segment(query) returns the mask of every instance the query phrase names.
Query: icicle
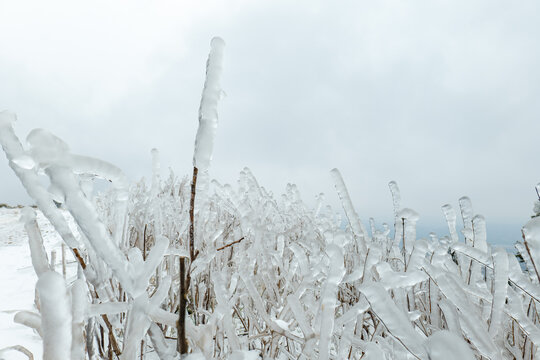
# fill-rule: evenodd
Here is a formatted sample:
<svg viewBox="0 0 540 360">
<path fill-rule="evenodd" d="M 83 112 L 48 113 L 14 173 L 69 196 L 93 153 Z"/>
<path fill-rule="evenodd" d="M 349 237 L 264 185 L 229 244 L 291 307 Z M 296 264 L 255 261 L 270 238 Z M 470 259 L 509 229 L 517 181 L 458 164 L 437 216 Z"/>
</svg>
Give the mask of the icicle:
<svg viewBox="0 0 540 360">
<path fill-rule="evenodd" d="M 214 37 L 211 42 L 211 49 L 208 57 L 206 71 L 206 77 L 199 110 L 199 125 L 196 137 L 193 165 L 201 171 L 207 170 L 211 161 L 218 118 L 217 105 L 222 93 L 220 82 L 223 64 L 223 52 L 225 43 L 220 37 Z"/>
</svg>

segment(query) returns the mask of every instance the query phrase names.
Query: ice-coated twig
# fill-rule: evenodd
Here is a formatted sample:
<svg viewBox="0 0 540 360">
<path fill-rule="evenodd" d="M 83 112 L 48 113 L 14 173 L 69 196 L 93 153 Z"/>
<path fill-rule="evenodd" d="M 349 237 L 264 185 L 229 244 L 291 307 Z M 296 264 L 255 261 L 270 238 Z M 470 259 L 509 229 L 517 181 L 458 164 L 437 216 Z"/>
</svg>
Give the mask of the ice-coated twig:
<svg viewBox="0 0 540 360">
<path fill-rule="evenodd" d="M 407 258 L 410 254 L 416 240 L 416 224 L 419 219 L 419 215 L 413 210 L 408 208 L 404 208 L 398 212 L 398 220 L 396 228 L 396 232 L 395 236 L 401 238 L 402 242 L 402 248 L 405 258 L 404 262 L 406 267 L 408 262 Z"/>
<path fill-rule="evenodd" d="M 29 158 L 29 154 L 25 151 L 20 141 L 14 132 L 13 125 L 16 119 L 14 114 L 5 111 L 0 113 L 0 142 L 8 160 L 10 166 L 18 177 L 29 195 L 35 201 L 39 208 L 52 224 L 69 247 L 73 249 L 77 248 L 78 242 L 73 235 L 65 219 L 60 211 L 55 205 L 49 192 L 41 185 L 36 171 L 33 167 L 27 168 L 17 165 L 17 159 L 24 158 Z"/>
<path fill-rule="evenodd" d="M 540 217 L 534 217 L 525 224 L 522 229 L 522 234 L 527 253 L 529 257 L 534 269 L 539 282 L 540 280 L 540 221 Z"/>
<path fill-rule="evenodd" d="M 392 197 L 394 214 L 397 221 L 398 213 L 401 209 L 401 200 L 400 191 L 398 185 L 396 181 L 390 181 L 388 184 Z"/>
<path fill-rule="evenodd" d="M 504 307 L 507 295 L 508 273 L 508 258 L 506 252 L 503 248 L 495 248 L 492 253 L 494 268 L 493 295 L 493 300 L 491 306 L 491 312 L 489 326 L 489 333 L 492 338 L 496 339 L 499 345 L 503 345 L 503 331 L 501 326 Z"/>
<path fill-rule="evenodd" d="M 24 226 L 29 238 L 29 242 L 32 264 L 37 275 L 39 278 L 44 273 L 50 270 L 47 254 L 43 244 L 43 239 L 36 220 L 35 212 L 32 208 L 26 207 L 21 211 L 21 219 L 24 223 Z"/>
<path fill-rule="evenodd" d="M 72 320 L 70 299 L 62 276 L 52 271 L 49 271 L 41 275 L 36 286 L 40 297 L 41 311 L 41 325 L 43 336 L 43 360 L 71 359 L 72 331 Z"/>
<path fill-rule="evenodd" d="M 174 358 L 176 354 L 176 350 L 174 346 L 171 346 L 167 343 L 162 331 L 156 323 L 152 323 L 148 330 L 148 334 L 152 342 L 154 348 L 160 360 L 170 360 Z"/>
<path fill-rule="evenodd" d="M 84 326 L 86 318 L 87 298 L 87 291 L 85 282 L 81 279 L 77 279 L 71 287 L 71 298 L 72 320 L 72 333 L 71 356 L 70 360 L 85 360 L 85 347 Z"/>
<path fill-rule="evenodd" d="M 466 243 L 472 246 L 474 241 L 472 230 L 472 222 L 473 214 L 472 203 L 469 197 L 464 196 L 459 199 L 459 203 L 463 224 L 464 227 L 462 231 L 464 235 Z"/>
<path fill-rule="evenodd" d="M 41 324 L 41 316 L 33 312 L 27 311 L 20 311 L 15 314 L 14 318 L 14 322 L 24 325 L 33 329 L 42 337 Z"/>
<path fill-rule="evenodd" d="M 223 67 L 223 58 L 225 43 L 220 37 L 214 37 L 211 41 L 211 49 L 208 58 L 206 68 L 206 78 L 203 90 L 199 111 L 199 125 L 196 137 L 193 165 L 201 171 L 207 170 L 211 162 L 215 135 L 217 127 L 218 118 L 217 105 L 222 93 L 220 81 Z"/>
<path fill-rule="evenodd" d="M 467 294 L 460 283 L 453 277 L 449 274 L 425 264 L 425 269 L 430 277 L 434 279 L 436 284 L 444 295 L 460 310 L 460 320 L 463 329 L 467 337 L 480 353 L 491 359 L 501 359 L 501 355 L 497 347 L 491 338 L 485 336 L 488 330 L 484 323 L 479 316 L 470 305 Z"/>
<path fill-rule="evenodd" d="M 331 337 L 334 330 L 334 324 L 336 301 L 336 296 L 339 285 L 342 280 L 345 273 L 344 265 L 342 260 L 343 256 L 341 249 L 336 245 L 328 245 L 326 251 L 330 259 L 330 264 L 324 288 L 321 295 L 321 305 L 320 309 L 321 319 L 320 324 L 319 355 L 319 359 L 325 360 L 330 358 L 330 347 Z"/>
<path fill-rule="evenodd" d="M 11 351 L 17 351 L 25 355 L 30 360 L 34 360 L 34 357 L 32 353 L 26 348 L 20 345 L 13 345 L 15 346 L 11 346 L 4 348 L 0 349 L 0 356 L 2 356 L 8 352 Z"/>
<path fill-rule="evenodd" d="M 444 331 L 438 331 L 432 334 L 426 341 L 426 347 L 429 355 L 429 359 L 448 360 L 471 360 L 476 358 L 468 345 L 461 336 L 455 333 L 443 330 Z"/>
<path fill-rule="evenodd" d="M 508 288 L 508 302 L 505 308 L 506 312 L 516 321 L 521 329 L 529 336 L 531 340 L 535 345 L 540 346 L 540 329 L 528 317 L 523 309 L 523 304 L 521 299 L 519 295 L 514 291 L 510 288 Z"/>
<path fill-rule="evenodd" d="M 224 280 L 220 273 L 214 273 L 210 276 L 213 279 L 215 295 L 216 295 L 217 306 L 216 310 L 222 318 L 221 321 L 222 325 L 226 332 L 230 348 L 232 351 L 236 350 L 240 350 L 240 343 L 237 335 L 235 330 L 232 315 L 233 310 L 229 303 L 229 297 L 226 290 Z"/>
<path fill-rule="evenodd" d="M 128 314 L 128 323 L 125 337 L 124 348 L 121 358 L 126 360 L 130 359 L 134 359 L 137 353 L 140 342 L 146 333 L 150 328 L 153 321 L 163 323 L 172 326 L 176 325 L 177 316 L 164 310 L 159 307 L 167 295 L 171 284 L 171 277 L 165 276 L 154 294 L 149 300 L 147 293 L 144 292 L 134 299 Z M 156 334 L 154 334 L 154 340 L 159 341 Z"/>
<path fill-rule="evenodd" d="M 75 220 L 89 241 L 93 249 L 115 274 L 125 290 L 134 296 L 134 284 L 130 274 L 133 273 L 130 265 L 123 254 L 118 247 L 113 241 L 106 228 L 100 219 L 92 203 L 83 195 L 73 174 L 69 169 L 61 166 L 51 165 L 46 170 L 52 182 L 62 189 L 66 196 L 66 206 L 72 214 Z"/>
<path fill-rule="evenodd" d="M 367 249 L 366 243 L 367 237 L 367 233 L 364 226 L 355 210 L 350 197 L 347 189 L 340 172 L 336 168 L 330 171 L 339 197 L 342 203 L 343 208 L 348 219 L 352 229 L 354 233 L 358 238 L 360 248 L 362 253 L 366 253 Z"/>
<path fill-rule="evenodd" d="M 442 210 L 446 219 L 450 234 L 452 242 L 458 242 L 459 240 L 456 228 L 456 223 L 457 217 L 455 211 L 450 204 L 446 204 L 442 206 Z"/>
<path fill-rule="evenodd" d="M 400 342 L 411 355 L 418 359 L 427 359 L 427 355 L 423 345 L 423 340 L 419 333 L 412 327 L 409 320 L 403 312 L 399 309 L 383 287 L 379 284 L 375 283 L 365 283 L 360 286 L 360 290 L 366 298 L 374 312 L 387 329 L 398 342 Z"/>
<path fill-rule="evenodd" d="M 123 225 L 127 203 L 128 191 L 128 180 L 119 168 L 105 161 L 85 156 L 71 154 L 68 145 L 59 138 L 48 131 L 43 129 L 34 129 L 27 135 L 27 141 L 31 146 L 30 153 L 39 168 L 45 169 L 51 165 L 58 165 L 68 167 L 76 174 L 96 176 L 110 181 L 115 189 L 116 197 L 116 201 L 112 210 L 115 215 L 115 225 L 113 238 L 117 244 L 119 244 L 123 229 Z"/>
</svg>

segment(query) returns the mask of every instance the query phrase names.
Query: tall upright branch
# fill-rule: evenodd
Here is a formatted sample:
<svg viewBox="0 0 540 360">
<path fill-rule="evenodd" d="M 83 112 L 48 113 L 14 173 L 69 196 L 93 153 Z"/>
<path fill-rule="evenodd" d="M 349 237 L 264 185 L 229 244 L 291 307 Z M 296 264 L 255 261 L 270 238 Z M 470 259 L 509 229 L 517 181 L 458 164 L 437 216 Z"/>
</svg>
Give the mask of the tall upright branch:
<svg viewBox="0 0 540 360">
<path fill-rule="evenodd" d="M 211 42 L 211 48 L 206 65 L 206 78 L 202 94 L 199 112 L 199 125 L 196 137 L 193 161 L 193 175 L 191 185 L 191 193 L 189 215 L 190 226 L 189 227 L 189 266 L 186 268 L 186 258 L 180 257 L 180 293 L 179 316 L 177 327 L 178 336 L 177 347 L 180 354 L 185 354 L 189 352 L 185 329 L 186 312 L 188 296 L 191 280 L 191 267 L 196 258 L 198 253 L 195 248 L 195 231 L 194 218 L 197 178 L 199 171 L 207 171 L 212 157 L 213 145 L 218 121 L 217 105 L 222 93 L 220 82 L 222 69 L 224 42 L 220 37 L 214 37 Z"/>
</svg>

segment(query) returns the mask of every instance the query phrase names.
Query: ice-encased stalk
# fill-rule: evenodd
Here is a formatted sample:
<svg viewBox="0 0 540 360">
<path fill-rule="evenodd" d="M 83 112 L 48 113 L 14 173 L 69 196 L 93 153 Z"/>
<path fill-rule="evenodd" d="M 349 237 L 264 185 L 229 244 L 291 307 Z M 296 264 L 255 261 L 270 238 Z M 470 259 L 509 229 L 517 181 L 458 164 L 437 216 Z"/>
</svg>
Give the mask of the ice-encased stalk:
<svg viewBox="0 0 540 360">
<path fill-rule="evenodd" d="M 464 227 L 462 231 L 465 238 L 465 242 L 469 245 L 473 246 L 474 242 L 474 236 L 472 232 L 472 222 L 473 214 L 472 203 L 469 197 L 463 195 L 459 200 L 460 209 Z"/>
<path fill-rule="evenodd" d="M 41 325 L 43 336 L 43 360 L 71 359 L 72 327 L 72 320 L 70 300 L 62 276 L 52 271 L 48 271 L 41 276 L 38 281 L 36 287 L 40 297 L 41 311 Z"/>
<path fill-rule="evenodd" d="M 28 155 L 14 131 L 13 127 L 16 117 L 13 113 L 5 112 L 0 112 L 0 142 L 7 158 L 10 166 L 20 180 L 30 197 L 35 201 L 39 208 L 48 219 L 58 232 L 67 245 L 74 249 L 78 247 L 78 242 L 72 233 L 65 219 L 59 209 L 55 206 L 49 193 L 41 184 L 35 169 L 29 169 L 17 165 L 17 159 L 28 157 Z"/>
<path fill-rule="evenodd" d="M 525 247 L 529 257 L 535 270 L 537 277 L 540 282 L 539 264 L 540 266 L 540 217 L 534 217 L 525 224 L 522 229 L 522 233 Z"/>
<path fill-rule="evenodd" d="M 71 360 L 85 360 L 85 346 L 84 327 L 87 303 L 86 285 L 83 279 L 78 279 L 73 284 L 71 288 L 72 321 L 72 337 L 71 356 Z"/>
<path fill-rule="evenodd" d="M 220 82 L 223 64 L 223 52 L 225 43 L 220 37 L 214 37 L 211 42 L 211 49 L 208 57 L 206 69 L 206 78 L 203 90 L 199 111 L 199 127 L 196 135 L 193 165 L 200 170 L 204 171 L 208 169 L 212 156 L 214 141 L 218 120 L 217 106 L 222 92 Z"/>
<path fill-rule="evenodd" d="M 397 182 L 391 180 L 388 184 L 392 197 L 393 202 L 394 214 L 397 220 L 398 212 L 400 211 L 401 207 L 401 199 L 399 187 L 398 188 Z"/>
<path fill-rule="evenodd" d="M 331 340 L 334 329 L 335 313 L 337 293 L 340 284 L 345 272 L 343 261 L 343 255 L 339 246 L 333 244 L 328 246 L 326 251 L 330 259 L 330 263 L 326 281 L 323 291 L 321 293 L 321 306 L 319 311 L 321 320 L 320 324 L 319 355 L 319 359 L 325 360 L 330 358 L 330 354 Z"/>
<path fill-rule="evenodd" d="M 348 191 L 341 175 L 338 169 L 334 168 L 331 172 L 332 177 L 339 197 L 342 203 L 343 208 L 348 219 L 353 232 L 358 238 L 361 251 L 365 254 L 367 250 L 366 245 L 367 232 L 364 226 L 355 210 L 349 195 Z"/>
<path fill-rule="evenodd" d="M 454 242 L 458 242 L 460 240 L 459 239 L 456 228 L 456 221 L 457 217 L 455 212 L 451 205 L 450 204 L 446 204 L 442 206 L 442 210 L 446 219 L 450 234 L 453 243 Z"/>
<path fill-rule="evenodd" d="M 36 220 L 35 212 L 32 208 L 26 207 L 21 211 L 21 219 L 24 223 L 24 226 L 28 236 L 32 263 L 33 266 L 38 278 L 44 273 L 48 272 L 50 269 L 49 263 L 46 251 L 44 247 L 42 235 Z"/>
<path fill-rule="evenodd" d="M 501 326 L 503 319 L 505 301 L 507 297 L 508 271 L 509 270 L 508 257 L 506 251 L 502 248 L 499 247 L 494 249 L 492 255 L 494 266 L 493 291 L 493 300 L 491 306 L 491 312 L 488 331 L 489 331 L 490 336 L 494 338 L 498 345 L 503 345 L 504 328 Z"/>
<path fill-rule="evenodd" d="M 486 225 L 485 218 L 481 215 L 477 215 L 472 218 L 474 241 L 474 248 L 477 248 L 482 251 L 487 252 L 488 250 L 487 240 Z"/>
</svg>

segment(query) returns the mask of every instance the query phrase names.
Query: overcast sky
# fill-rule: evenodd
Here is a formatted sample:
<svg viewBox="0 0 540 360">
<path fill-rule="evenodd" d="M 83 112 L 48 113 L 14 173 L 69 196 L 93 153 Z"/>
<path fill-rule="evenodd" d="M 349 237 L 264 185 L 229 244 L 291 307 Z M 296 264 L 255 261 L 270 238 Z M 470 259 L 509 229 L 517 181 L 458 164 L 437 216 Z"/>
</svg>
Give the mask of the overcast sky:
<svg viewBox="0 0 540 360">
<path fill-rule="evenodd" d="M 375 217 L 379 222 L 392 220 L 392 203 L 387 183 L 395 179 L 401 188 L 403 205 L 420 212 L 422 226 L 441 226 L 443 203 L 457 204 L 458 197 L 469 195 L 477 212 L 486 216 L 488 224 L 518 229 L 531 216 L 535 185 L 540 181 L 540 3 L 531 0 L 515 1 L 426 0 L 422 1 L 177 1 L 18 1 L 0 1 L 0 108 L 18 113 L 16 130 L 23 139 L 32 128 L 47 128 L 70 144 L 73 152 L 102 158 L 120 166 L 133 181 L 151 173 L 151 148 L 159 148 L 164 170 L 169 166 L 182 175 L 190 174 L 197 115 L 210 39 L 217 34 L 227 41 L 223 86 L 227 95 L 220 104 L 220 119 L 210 176 L 233 184 L 244 165 L 252 169 L 261 184 L 279 194 L 288 182 L 297 184 L 305 201 L 312 204 L 315 195 L 323 191 L 331 204 L 338 204 L 328 171 L 339 167 L 361 218 Z M 25 203 L 30 202 L 6 160 L 0 164 L 0 202 Z"/>
</svg>

